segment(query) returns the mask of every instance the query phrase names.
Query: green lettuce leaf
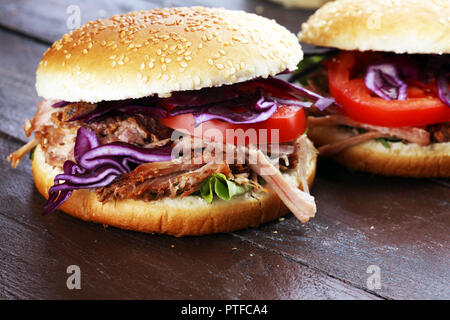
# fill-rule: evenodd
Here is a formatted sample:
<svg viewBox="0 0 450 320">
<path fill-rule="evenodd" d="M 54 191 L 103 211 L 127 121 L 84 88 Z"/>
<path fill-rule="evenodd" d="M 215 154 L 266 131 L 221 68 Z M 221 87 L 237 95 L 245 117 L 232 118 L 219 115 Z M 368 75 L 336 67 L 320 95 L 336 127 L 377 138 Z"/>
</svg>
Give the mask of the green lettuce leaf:
<svg viewBox="0 0 450 320">
<path fill-rule="evenodd" d="M 220 173 L 216 173 L 207 178 L 202 184 L 200 190 L 200 196 L 208 202 L 211 203 L 215 195 L 224 200 L 230 200 L 232 197 L 243 194 L 251 189 L 251 185 L 239 185 L 233 182 L 228 180 L 225 175 Z"/>
<path fill-rule="evenodd" d="M 395 142 L 401 142 L 402 140 L 394 137 L 392 138 L 378 138 L 375 140 L 382 144 L 385 148 L 390 149 L 390 143 Z"/>
<path fill-rule="evenodd" d="M 382 144 L 385 148 L 390 149 L 390 145 L 389 144 L 385 138 L 378 138 L 375 140 Z"/>
<path fill-rule="evenodd" d="M 298 81 L 301 85 L 306 86 L 307 84 L 307 80 L 310 73 L 314 72 L 317 68 L 321 67 L 321 62 L 329 57 L 329 54 L 323 54 L 319 55 L 316 55 L 306 56 L 298 65 L 297 71 L 293 74 L 293 79 L 290 79 L 291 81 L 294 80 Z"/>
<path fill-rule="evenodd" d="M 34 154 L 36 147 L 36 146 L 32 148 L 29 153 L 29 159 L 32 160 L 34 159 Z"/>
</svg>

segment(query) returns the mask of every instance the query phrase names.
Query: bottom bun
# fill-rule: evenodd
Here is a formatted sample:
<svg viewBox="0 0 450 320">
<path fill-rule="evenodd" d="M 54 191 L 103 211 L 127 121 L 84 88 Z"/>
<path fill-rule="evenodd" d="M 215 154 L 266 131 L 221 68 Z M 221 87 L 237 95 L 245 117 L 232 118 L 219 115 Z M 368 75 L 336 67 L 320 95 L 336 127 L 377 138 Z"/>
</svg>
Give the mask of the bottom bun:
<svg viewBox="0 0 450 320">
<path fill-rule="evenodd" d="M 216 198 L 211 204 L 198 196 L 187 196 L 183 198 L 163 198 L 155 201 L 127 200 L 119 200 L 102 203 L 98 201 L 95 193 L 88 190 L 75 190 L 71 196 L 59 209 L 73 216 L 84 220 L 141 232 L 168 234 L 176 236 L 199 235 L 232 231 L 249 227 L 255 227 L 278 218 L 289 212 L 274 191 L 251 193 L 250 192 L 227 201 Z M 44 153 L 39 145 L 35 149 L 32 165 L 32 170 L 36 187 L 43 196 L 48 200 L 48 190 L 53 184 L 53 179 L 61 171 L 46 163 Z M 308 156 L 307 169 L 307 183 L 311 186 L 314 179 L 316 166 L 316 153 L 312 143 L 308 140 L 311 152 Z M 283 173 L 284 177 L 300 185 L 299 171 L 294 169 Z"/>
<path fill-rule="evenodd" d="M 340 164 L 351 170 L 369 172 L 382 175 L 422 178 L 429 177 L 437 177 L 446 178 L 450 177 L 450 143 L 434 143 L 427 146 L 422 146 L 413 143 L 389 142 L 390 148 L 386 148 L 379 141 L 371 140 L 366 142 L 346 149 L 333 157 Z M 308 136 L 314 143 L 318 147 L 345 139 L 353 135 L 352 131 L 346 128 L 333 126 L 319 126 L 309 129 Z"/>
</svg>

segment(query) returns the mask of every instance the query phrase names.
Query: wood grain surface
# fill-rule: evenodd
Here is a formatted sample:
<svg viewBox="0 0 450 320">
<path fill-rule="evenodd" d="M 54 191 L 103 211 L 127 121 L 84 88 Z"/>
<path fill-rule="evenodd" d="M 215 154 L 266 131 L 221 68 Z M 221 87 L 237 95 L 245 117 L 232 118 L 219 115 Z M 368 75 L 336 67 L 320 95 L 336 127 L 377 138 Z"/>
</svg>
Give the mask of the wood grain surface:
<svg viewBox="0 0 450 320">
<path fill-rule="evenodd" d="M 10 299 L 450 299 L 450 188 L 448 180 L 386 178 L 366 174 L 349 172 L 330 162 L 319 162 L 317 178 L 312 190 L 318 205 L 317 217 L 303 226 L 290 214 L 286 219 L 263 226 L 233 233 L 198 237 L 177 238 L 132 232 L 81 221 L 59 212 L 46 216 L 41 215 L 44 200 L 34 187 L 28 158 L 14 171 L 4 158 L 26 141 L 23 131 L 24 120 L 33 116 L 39 99 L 34 88 L 35 70 L 43 53 L 49 45 L 67 31 L 67 8 L 71 5 L 79 6 L 83 23 L 93 19 L 119 13 L 168 5 L 197 5 L 218 6 L 255 12 L 274 19 L 296 34 L 301 24 L 312 12 L 285 8 L 269 2 L 252 0 L 204 1 L 105 1 L 64 1 L 48 0 L 33 1 L 0 1 L 0 213 L 0 297 Z M 82 290 L 68 290 L 66 268 L 71 265 L 81 266 Z M 381 289 L 368 288 L 369 266 L 378 266 L 381 273 Z M 306 52 L 313 52 L 316 48 L 306 47 Z"/>
</svg>

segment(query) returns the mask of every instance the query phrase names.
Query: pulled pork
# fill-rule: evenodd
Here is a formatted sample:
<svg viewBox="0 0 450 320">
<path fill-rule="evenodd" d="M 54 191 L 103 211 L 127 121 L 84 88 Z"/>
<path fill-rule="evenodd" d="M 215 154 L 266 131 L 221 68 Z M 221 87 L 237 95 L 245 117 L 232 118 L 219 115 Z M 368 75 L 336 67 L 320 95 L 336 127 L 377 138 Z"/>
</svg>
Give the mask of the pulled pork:
<svg viewBox="0 0 450 320">
<path fill-rule="evenodd" d="M 224 163 L 215 163 L 212 161 L 200 164 L 192 163 L 185 164 L 178 159 L 173 161 L 163 162 L 158 162 L 141 164 L 134 170 L 127 174 L 123 175 L 116 181 L 106 187 L 96 189 L 96 191 L 99 201 L 103 202 L 116 199 L 130 199 L 153 200 L 167 196 L 173 198 L 179 196 L 183 197 L 199 190 L 202 182 L 214 173 L 222 173 L 229 178 L 231 177 L 231 171 L 228 165 Z"/>
<path fill-rule="evenodd" d="M 450 142 L 450 123 L 442 123 L 444 124 L 439 124 L 431 125 L 427 126 L 426 130 L 431 133 L 431 138 L 432 142 L 437 143 Z"/>
<path fill-rule="evenodd" d="M 37 112 L 33 119 L 26 121 L 25 126 L 25 131 L 28 137 L 33 133 L 35 134 L 31 148 L 40 143 L 45 153 L 47 162 L 52 165 L 60 168 L 66 160 L 74 160 L 74 156 L 73 152 L 78 128 L 83 126 L 97 133 L 100 143 L 103 144 L 120 141 L 143 147 L 148 145 L 171 137 L 172 130 L 162 125 L 158 120 L 138 114 L 130 115 L 121 115 L 109 116 L 97 122 L 84 123 L 83 121 L 68 121 L 73 118 L 95 109 L 96 104 L 82 103 L 73 103 L 60 108 L 52 108 L 53 101 L 48 101 L 44 100 L 39 104 Z M 17 165 L 24 153 L 22 152 L 15 155 L 13 163 Z"/>
<path fill-rule="evenodd" d="M 210 141 L 199 139 L 202 151 L 198 152 L 198 146 L 190 145 L 189 149 L 193 155 L 185 155 L 172 161 L 148 163 L 141 164 L 128 173 L 121 175 L 109 185 L 95 190 L 100 202 L 124 199 L 136 199 L 149 201 L 165 197 L 183 197 L 199 190 L 202 184 L 211 174 L 220 173 L 236 183 L 243 185 L 250 184 L 257 190 L 268 191 L 259 185 L 257 177 L 262 177 L 296 216 L 304 223 L 316 213 L 314 199 L 309 193 L 304 170 L 301 178 L 303 191 L 283 177 L 280 172 L 296 167 L 300 164 L 304 167 L 309 153 L 306 136 L 303 136 L 296 141 L 274 145 L 260 146 L 270 157 L 266 156 L 261 150 L 251 147 L 228 145 L 221 145 L 220 154 L 230 147 L 232 153 L 243 154 L 244 162 L 237 157 L 230 163 L 226 163 L 227 157 L 222 156 L 219 162 L 214 157 L 217 152 L 206 151 L 211 144 L 220 145 Z M 70 120 L 94 109 L 96 104 L 78 103 L 71 104 L 58 108 L 52 108 L 53 101 L 42 101 L 34 118 L 26 122 L 25 129 L 28 136 L 34 133 L 36 137 L 10 156 L 13 166 L 17 165 L 21 157 L 36 145 L 41 144 L 47 157 L 46 161 L 53 166 L 61 167 L 66 160 L 74 160 L 74 148 L 77 132 L 80 127 L 85 127 L 95 132 L 101 145 L 119 141 L 138 146 L 147 147 L 171 143 L 172 130 L 164 126 L 156 119 L 139 114 L 128 115 L 120 114 L 105 116 L 99 121 L 85 122 L 81 120 Z M 194 141 L 191 137 L 186 136 L 174 144 Z M 253 162 L 248 158 L 253 158 Z"/>
<path fill-rule="evenodd" d="M 396 128 L 377 126 L 357 122 L 342 114 L 329 114 L 321 116 L 308 116 L 308 127 L 321 126 L 345 126 L 353 128 L 360 128 L 368 131 L 361 133 L 340 141 L 320 147 L 319 152 L 321 156 L 325 157 L 334 155 L 348 148 L 365 142 L 371 140 L 379 138 L 395 138 L 407 143 L 415 143 L 422 146 L 430 145 L 430 143 L 449 142 L 450 132 L 448 123 L 427 126 L 426 128 L 412 127 L 402 127 Z"/>
</svg>

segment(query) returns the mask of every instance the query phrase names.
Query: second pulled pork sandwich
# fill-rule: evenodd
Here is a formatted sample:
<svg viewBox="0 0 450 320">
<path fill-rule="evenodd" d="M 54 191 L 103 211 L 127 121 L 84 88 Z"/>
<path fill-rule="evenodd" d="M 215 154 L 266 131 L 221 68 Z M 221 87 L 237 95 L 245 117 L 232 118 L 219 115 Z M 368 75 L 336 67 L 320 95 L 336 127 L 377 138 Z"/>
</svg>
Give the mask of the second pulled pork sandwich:
<svg viewBox="0 0 450 320">
<path fill-rule="evenodd" d="M 353 0 L 337 0 L 324 5 L 303 25 L 299 37 L 302 42 L 333 49 L 329 54 L 310 57 L 301 63 L 304 68 L 296 75 L 295 79 L 314 92 L 332 96 L 338 105 L 323 111 L 311 107 L 308 117 L 309 136 L 319 148 L 321 156 L 331 156 L 348 169 L 366 171 L 378 174 L 411 177 L 450 177 L 450 93 L 449 89 L 450 67 L 450 4 L 449 0 L 387 1 Z"/>
<path fill-rule="evenodd" d="M 92 22 L 63 36 L 44 54 L 37 71 L 37 92 L 45 99 L 40 103 L 35 117 L 25 124 L 27 136 L 34 134 L 34 139 L 9 156 L 14 167 L 23 155 L 34 148 L 32 170 L 37 188 L 48 200 L 45 209 L 46 213 L 59 209 L 84 220 L 140 231 L 171 234 L 178 236 L 225 232 L 257 225 L 276 219 L 290 211 L 302 222 L 308 221 L 316 212 L 315 200 L 308 192 L 315 174 L 316 150 L 304 134 L 306 123 L 304 109 L 314 103 L 324 108 L 333 102 L 274 77 L 278 74 L 295 70 L 302 57 L 302 50 L 295 36 L 273 21 L 245 12 L 195 7 L 162 9 L 130 13 Z"/>
</svg>

